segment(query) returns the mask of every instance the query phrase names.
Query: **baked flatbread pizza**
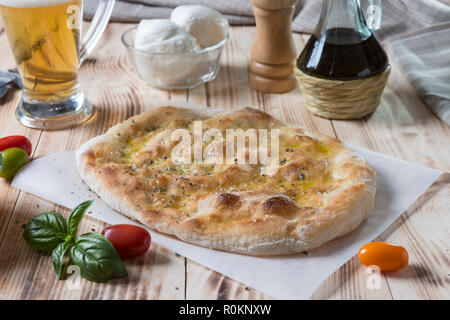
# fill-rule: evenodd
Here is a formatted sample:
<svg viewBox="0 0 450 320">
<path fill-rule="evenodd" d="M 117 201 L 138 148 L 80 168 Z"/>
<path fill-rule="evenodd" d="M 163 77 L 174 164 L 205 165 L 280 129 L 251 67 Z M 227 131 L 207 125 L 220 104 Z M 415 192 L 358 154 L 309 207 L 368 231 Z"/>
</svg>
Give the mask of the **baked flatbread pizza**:
<svg viewBox="0 0 450 320">
<path fill-rule="evenodd" d="M 76 152 L 78 172 L 88 186 L 113 209 L 157 231 L 175 236 L 184 241 L 209 248 L 250 255 L 268 255 L 293 254 L 318 247 L 355 229 L 370 213 L 373 207 L 376 188 L 376 174 L 361 157 L 338 140 L 313 131 L 282 122 L 263 112 L 249 107 L 230 111 L 201 107 L 194 108 L 165 106 L 135 116 L 109 129 L 106 133 L 87 142 Z"/>
</svg>

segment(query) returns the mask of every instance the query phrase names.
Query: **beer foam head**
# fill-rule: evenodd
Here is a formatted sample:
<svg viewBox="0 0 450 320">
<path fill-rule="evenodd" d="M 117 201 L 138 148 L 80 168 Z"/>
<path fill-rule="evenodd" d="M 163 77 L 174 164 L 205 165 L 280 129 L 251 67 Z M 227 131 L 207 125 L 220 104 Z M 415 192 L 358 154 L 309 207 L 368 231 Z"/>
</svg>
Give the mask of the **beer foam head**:
<svg viewBox="0 0 450 320">
<path fill-rule="evenodd" d="M 0 5 L 9 6 L 7 7 L 26 8 L 32 8 L 45 7 L 57 5 L 73 1 L 74 0 L 0 0 Z"/>
</svg>

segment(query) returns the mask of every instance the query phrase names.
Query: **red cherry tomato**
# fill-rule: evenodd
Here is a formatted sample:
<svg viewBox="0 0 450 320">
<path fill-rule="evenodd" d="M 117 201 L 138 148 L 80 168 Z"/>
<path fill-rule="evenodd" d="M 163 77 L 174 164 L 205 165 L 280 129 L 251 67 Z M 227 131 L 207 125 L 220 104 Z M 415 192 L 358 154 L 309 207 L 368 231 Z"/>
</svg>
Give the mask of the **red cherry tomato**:
<svg viewBox="0 0 450 320">
<path fill-rule="evenodd" d="M 123 224 L 116 224 L 108 227 L 103 230 L 102 234 L 112 243 L 119 255 L 123 259 L 136 257 L 141 255 L 145 253 L 149 248 L 151 243 L 151 237 L 149 232 L 143 228 L 135 225 Z"/>
<path fill-rule="evenodd" d="M 404 247 L 386 242 L 370 242 L 363 246 L 359 251 L 358 256 L 362 264 L 368 266 L 375 265 L 379 267 L 381 271 L 395 271 L 404 268 L 408 265 L 409 260 L 409 256 L 407 251 Z"/>
<path fill-rule="evenodd" d="M 0 138 L 0 151 L 15 147 L 23 149 L 30 157 L 32 150 L 32 145 L 29 139 L 24 136 L 20 136 L 16 135 L 17 136 L 10 136 L 2 138 Z"/>
</svg>

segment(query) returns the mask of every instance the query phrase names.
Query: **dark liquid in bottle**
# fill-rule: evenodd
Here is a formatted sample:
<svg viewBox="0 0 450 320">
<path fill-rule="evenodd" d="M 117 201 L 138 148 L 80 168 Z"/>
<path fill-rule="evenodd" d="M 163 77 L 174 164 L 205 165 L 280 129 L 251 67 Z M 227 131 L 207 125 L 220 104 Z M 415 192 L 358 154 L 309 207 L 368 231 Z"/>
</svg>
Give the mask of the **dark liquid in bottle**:
<svg viewBox="0 0 450 320">
<path fill-rule="evenodd" d="M 322 78 L 336 80 L 350 80 L 364 78 L 373 76 L 384 71 L 388 64 L 388 60 L 387 55 L 373 35 L 365 39 L 364 35 L 359 32 L 352 29 L 342 28 L 329 29 L 321 35 L 320 39 L 312 35 L 306 45 L 297 62 L 297 68 L 307 74 Z"/>
</svg>

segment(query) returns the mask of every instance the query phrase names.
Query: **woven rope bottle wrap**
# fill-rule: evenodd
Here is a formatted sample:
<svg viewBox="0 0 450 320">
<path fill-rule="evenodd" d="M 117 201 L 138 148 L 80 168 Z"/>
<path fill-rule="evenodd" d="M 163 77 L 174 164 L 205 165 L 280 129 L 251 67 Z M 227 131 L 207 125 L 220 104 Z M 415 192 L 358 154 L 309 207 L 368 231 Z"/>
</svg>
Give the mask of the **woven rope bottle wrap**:
<svg viewBox="0 0 450 320">
<path fill-rule="evenodd" d="M 299 70 L 297 67 L 294 68 L 296 77 L 301 91 L 304 102 L 307 108 L 314 114 L 321 117 L 331 119 L 359 119 L 374 112 L 380 103 L 381 96 L 388 79 L 391 69 L 389 65 L 385 71 L 377 75 L 367 78 L 343 81 L 337 80 L 329 80 L 308 75 Z"/>
</svg>

